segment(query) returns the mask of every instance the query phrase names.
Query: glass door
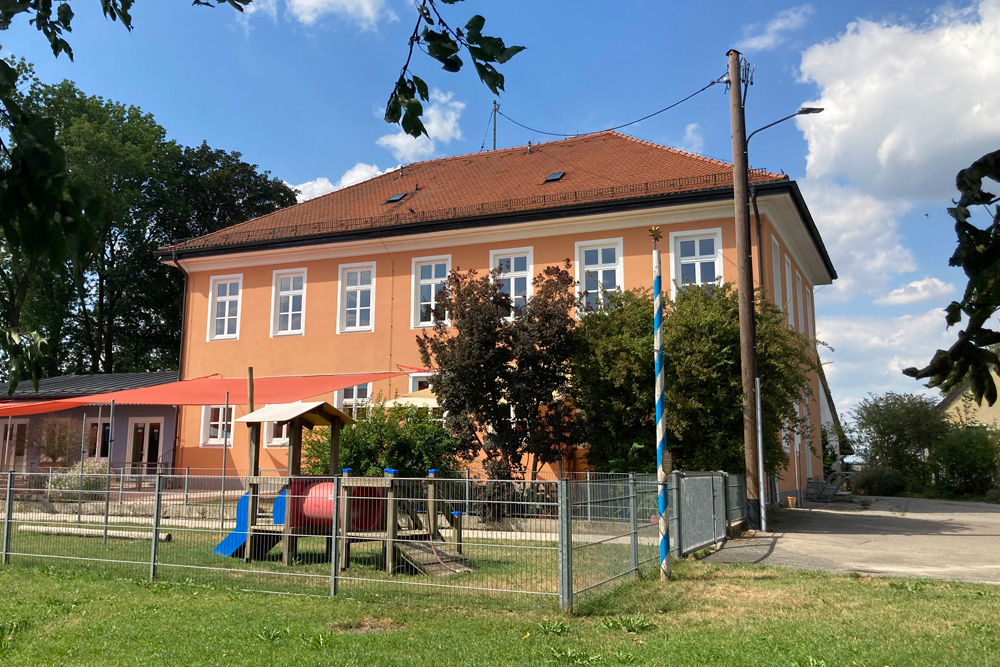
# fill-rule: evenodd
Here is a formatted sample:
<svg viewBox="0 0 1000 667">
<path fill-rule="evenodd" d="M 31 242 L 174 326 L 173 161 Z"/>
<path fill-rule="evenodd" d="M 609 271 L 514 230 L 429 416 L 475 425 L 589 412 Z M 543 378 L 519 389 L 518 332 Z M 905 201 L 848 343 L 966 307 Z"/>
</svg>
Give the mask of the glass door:
<svg viewBox="0 0 1000 667">
<path fill-rule="evenodd" d="M 154 418 L 131 418 L 129 422 L 129 468 L 132 473 L 156 473 L 160 452 L 160 443 L 162 428 L 162 419 Z"/>
<path fill-rule="evenodd" d="M 5 471 L 27 472 L 27 437 L 28 420 L 12 420 L 3 423 L 2 432 L 3 437 L 1 443 L 3 454 L 3 467 Z"/>
</svg>

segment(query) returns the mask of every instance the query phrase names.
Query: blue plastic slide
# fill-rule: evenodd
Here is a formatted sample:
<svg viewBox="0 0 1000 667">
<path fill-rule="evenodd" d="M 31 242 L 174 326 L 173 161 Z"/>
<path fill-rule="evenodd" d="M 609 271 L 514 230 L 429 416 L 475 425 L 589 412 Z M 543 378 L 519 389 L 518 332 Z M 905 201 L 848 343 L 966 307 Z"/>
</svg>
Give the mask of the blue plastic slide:
<svg viewBox="0 0 1000 667">
<path fill-rule="evenodd" d="M 225 557 L 233 557 L 244 558 L 249 519 L 249 494 L 244 494 L 238 501 L 237 507 L 236 528 L 213 549 L 214 554 Z M 254 558 L 260 558 L 281 540 L 280 534 L 274 533 L 255 533 Z M 284 489 L 275 499 L 273 507 L 274 525 L 283 525 L 286 511 L 286 492 Z M 266 546 L 266 551 L 260 551 Z M 258 539 L 261 543 L 257 544 Z"/>
</svg>

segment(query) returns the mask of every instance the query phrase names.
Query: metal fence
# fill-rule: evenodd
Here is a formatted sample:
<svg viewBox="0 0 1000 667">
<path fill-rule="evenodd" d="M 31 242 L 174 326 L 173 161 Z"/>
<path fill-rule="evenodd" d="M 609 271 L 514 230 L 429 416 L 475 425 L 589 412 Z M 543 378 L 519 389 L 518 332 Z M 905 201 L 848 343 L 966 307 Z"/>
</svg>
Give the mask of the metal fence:
<svg viewBox="0 0 1000 667">
<path fill-rule="evenodd" d="M 217 477 L 176 475 L 82 474 L 78 472 L 58 475 L 8 473 L 0 482 L 3 515 L 2 564 L 97 568 L 117 575 L 163 581 L 224 585 L 256 591 L 320 595 L 428 595 L 463 592 L 479 595 L 519 594 L 557 601 L 562 608 L 571 610 L 574 598 L 607 591 L 646 567 L 655 568 L 658 560 L 657 487 L 654 475 L 604 475 L 549 481 L 426 478 L 372 477 Z M 673 474 L 671 491 L 678 499 L 673 519 L 678 553 L 689 553 L 695 540 L 716 539 L 720 513 L 731 517 L 746 505 L 717 503 L 724 489 L 739 488 L 721 475 Z M 712 507 L 699 506 L 711 495 Z"/>
</svg>

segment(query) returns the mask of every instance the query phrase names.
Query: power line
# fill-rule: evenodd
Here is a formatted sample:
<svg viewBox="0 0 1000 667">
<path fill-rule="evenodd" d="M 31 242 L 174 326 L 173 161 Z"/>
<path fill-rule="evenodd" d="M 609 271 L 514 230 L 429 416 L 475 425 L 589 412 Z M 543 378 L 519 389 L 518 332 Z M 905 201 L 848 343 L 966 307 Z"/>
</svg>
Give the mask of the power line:
<svg viewBox="0 0 1000 667">
<path fill-rule="evenodd" d="M 485 142 L 487 139 L 491 125 L 494 121 L 494 113 L 492 109 L 491 110 L 489 120 L 487 124 L 480 150 L 480 152 L 484 151 L 485 146 Z"/>
<path fill-rule="evenodd" d="M 725 75 L 717 79 L 710 82 L 699 90 L 668 106 L 635 120 L 605 129 L 591 132 L 569 134 L 548 132 L 529 127 L 511 118 L 498 110 L 497 113 L 509 121 L 522 128 L 535 133 L 549 136 L 566 137 L 574 137 L 604 131 L 618 130 L 641 122 L 674 108 L 698 95 L 713 86 L 723 81 Z"/>
</svg>

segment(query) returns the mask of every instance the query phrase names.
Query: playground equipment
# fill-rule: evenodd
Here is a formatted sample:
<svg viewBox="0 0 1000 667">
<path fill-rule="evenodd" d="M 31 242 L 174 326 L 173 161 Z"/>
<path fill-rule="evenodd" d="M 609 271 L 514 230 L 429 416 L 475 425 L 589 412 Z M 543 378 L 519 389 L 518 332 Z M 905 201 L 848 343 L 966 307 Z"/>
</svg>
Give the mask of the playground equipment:
<svg viewBox="0 0 1000 667">
<path fill-rule="evenodd" d="M 283 541 L 283 562 L 290 566 L 296 562 L 299 538 L 306 535 L 326 536 L 329 556 L 336 538 L 341 569 L 349 568 L 351 543 L 382 541 L 385 569 L 391 573 L 398 571 L 404 561 L 419 573 L 443 576 L 475 569 L 461 552 L 461 513 L 451 513 L 450 521 L 458 542 L 446 542 L 439 529 L 440 506 L 435 493 L 436 470 L 428 471 L 426 498 L 400 498 L 401 483 L 413 481 L 397 479 L 395 470 L 387 469 L 383 477 L 352 477 L 350 469 L 343 469 L 336 536 L 332 535 L 337 483 L 328 478 L 310 479 L 301 477 L 301 428 L 327 424 L 331 429 L 330 452 L 331 470 L 336 470 L 339 459 L 339 433 L 344 425 L 354 423 L 353 419 L 325 402 L 271 405 L 237 419 L 250 427 L 250 473 L 248 491 L 238 502 L 236 527 L 213 551 L 216 555 L 243 558 L 248 562 L 263 559 L 270 550 Z M 260 427 L 263 422 L 289 423 L 289 477 L 260 477 L 258 464 Z M 277 483 L 284 487 L 274 500 L 271 523 L 262 523 L 259 510 L 260 485 Z M 427 504 L 423 520 L 414 505 Z"/>
</svg>

